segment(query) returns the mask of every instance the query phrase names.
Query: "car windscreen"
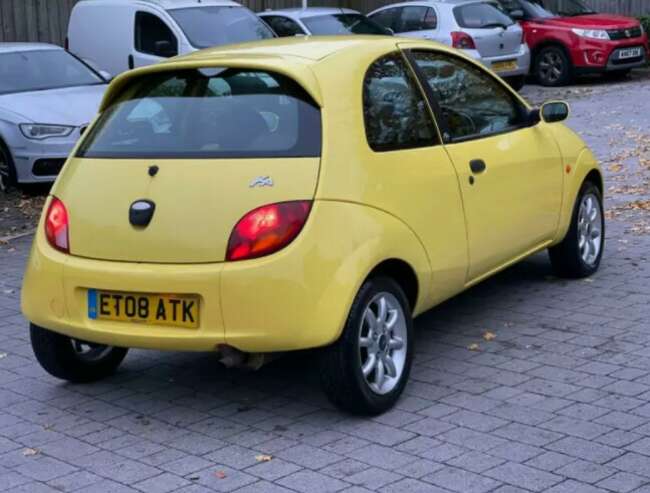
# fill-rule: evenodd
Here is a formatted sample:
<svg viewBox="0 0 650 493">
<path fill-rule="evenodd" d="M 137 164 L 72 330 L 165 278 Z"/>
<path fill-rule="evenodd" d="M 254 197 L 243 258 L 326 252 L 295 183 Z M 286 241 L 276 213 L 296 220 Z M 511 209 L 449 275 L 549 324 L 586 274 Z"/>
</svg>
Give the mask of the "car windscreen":
<svg viewBox="0 0 650 493">
<path fill-rule="evenodd" d="M 454 8 L 454 15 L 459 26 L 463 28 L 472 29 L 478 29 L 500 27 L 506 28 L 515 22 L 493 5 L 488 3 L 470 3 Z"/>
<path fill-rule="evenodd" d="M 221 158 L 290 157 L 308 157 L 321 156 L 321 111 L 304 90 L 292 80 L 281 75 L 269 72 L 215 68 L 154 73 L 133 81 L 102 114 L 80 146 L 77 156 L 94 158 Z"/>
<path fill-rule="evenodd" d="M 181 28 L 192 45 L 197 48 L 203 48 L 271 38 L 275 36 L 270 28 L 248 9 L 240 6 L 205 6 L 175 9 L 168 11 Z"/>
<path fill-rule="evenodd" d="M 561 2 L 557 2 L 555 5 L 550 2 L 537 1 L 537 5 L 543 5 L 548 10 L 557 15 L 564 16 L 574 16 L 595 14 L 597 12 L 586 6 L 581 0 L 564 0 Z"/>
<path fill-rule="evenodd" d="M 508 13 L 519 10 L 524 11 L 525 18 L 529 19 L 540 18 L 550 18 L 555 17 L 558 15 L 537 2 L 526 0 L 498 0 L 504 10 Z"/>
<path fill-rule="evenodd" d="M 0 54 L 0 94 L 4 94 L 35 91 L 106 83 L 102 78 L 73 56 L 63 50 L 35 50 L 4 53 Z"/>
<path fill-rule="evenodd" d="M 341 14 L 322 15 L 304 18 L 303 17 L 302 21 L 313 35 L 334 35 L 357 34 L 370 34 L 385 35 L 388 33 L 385 29 L 361 14 L 353 14 L 339 13 Z"/>
</svg>

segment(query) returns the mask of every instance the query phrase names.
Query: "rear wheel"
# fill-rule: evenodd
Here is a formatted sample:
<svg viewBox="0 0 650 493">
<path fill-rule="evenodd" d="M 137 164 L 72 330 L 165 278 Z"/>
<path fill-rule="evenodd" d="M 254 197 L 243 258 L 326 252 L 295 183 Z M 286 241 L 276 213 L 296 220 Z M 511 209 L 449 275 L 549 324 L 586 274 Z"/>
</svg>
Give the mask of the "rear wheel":
<svg viewBox="0 0 650 493">
<path fill-rule="evenodd" d="M 534 73 L 539 83 L 544 86 L 560 86 L 565 85 L 571 82 L 573 69 L 571 61 L 564 50 L 558 46 L 549 46 L 540 50 L 535 59 Z"/>
<path fill-rule="evenodd" d="M 32 347 L 37 360 L 48 373 L 58 378 L 78 383 L 86 383 L 100 380 L 113 374 L 122 362 L 127 353 L 128 349 L 96 344 L 74 339 L 31 324 L 30 332 Z"/>
<path fill-rule="evenodd" d="M 402 289 L 393 279 L 377 276 L 366 281 L 355 298 L 342 334 L 338 341 L 323 351 L 321 377 L 324 390 L 332 402 L 339 407 L 354 414 L 371 415 L 382 413 L 393 406 L 401 394 L 407 382 L 412 362 L 412 342 L 413 324 L 408 301 Z"/>
<path fill-rule="evenodd" d="M 589 276 L 598 270 L 604 249 L 604 240 L 605 228 L 602 198 L 600 191 L 592 182 L 585 182 L 582 187 L 575 203 L 570 227 L 565 237 L 561 243 L 549 249 L 549 253 L 552 265 L 557 275 L 569 278 L 580 278 Z"/>
<path fill-rule="evenodd" d="M 10 153 L 7 147 L 0 138 L 0 190 L 4 191 L 10 187 L 16 185 L 17 181 L 17 177 L 15 167 Z"/>
</svg>

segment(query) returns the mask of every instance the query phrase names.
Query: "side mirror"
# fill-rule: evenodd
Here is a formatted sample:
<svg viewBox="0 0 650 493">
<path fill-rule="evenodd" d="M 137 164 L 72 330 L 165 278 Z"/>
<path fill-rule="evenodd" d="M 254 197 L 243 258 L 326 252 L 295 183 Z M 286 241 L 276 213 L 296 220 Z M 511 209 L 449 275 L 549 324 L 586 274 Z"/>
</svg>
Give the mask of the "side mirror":
<svg viewBox="0 0 650 493">
<path fill-rule="evenodd" d="M 98 73 L 106 82 L 110 82 L 113 78 L 113 76 L 108 72 L 104 70 L 100 70 Z"/>
<path fill-rule="evenodd" d="M 512 19 L 517 21 L 522 20 L 523 20 L 525 16 L 524 11 L 520 9 L 509 11 L 508 14 Z"/>
<path fill-rule="evenodd" d="M 541 117 L 545 122 L 550 123 L 560 122 L 566 120 L 569 115 L 569 107 L 566 102 L 558 101 L 552 101 L 543 104 L 540 110 Z"/>
<path fill-rule="evenodd" d="M 168 58 L 176 56 L 178 54 L 176 49 L 175 49 L 170 41 L 166 40 L 159 40 L 161 41 L 156 41 L 154 46 L 156 55 L 161 57 Z"/>
<path fill-rule="evenodd" d="M 532 127 L 538 124 L 541 120 L 541 110 L 538 108 L 534 108 L 530 110 L 526 116 L 526 124 L 528 127 Z"/>
</svg>

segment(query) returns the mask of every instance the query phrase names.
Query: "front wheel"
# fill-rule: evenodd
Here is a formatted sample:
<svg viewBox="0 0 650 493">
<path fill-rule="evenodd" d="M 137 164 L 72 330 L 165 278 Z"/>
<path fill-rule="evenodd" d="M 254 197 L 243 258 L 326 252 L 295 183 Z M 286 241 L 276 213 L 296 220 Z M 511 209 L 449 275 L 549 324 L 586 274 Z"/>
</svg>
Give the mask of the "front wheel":
<svg viewBox="0 0 650 493">
<path fill-rule="evenodd" d="M 575 203 L 569 230 L 561 243 L 549 249 L 550 259 L 555 272 L 561 277 L 574 278 L 583 278 L 591 275 L 598 270 L 601 260 L 604 248 L 605 227 L 602 197 L 599 189 L 591 182 L 585 182 L 581 188 Z"/>
<path fill-rule="evenodd" d="M 534 73 L 537 80 L 542 86 L 560 86 L 569 84 L 571 82 L 573 69 L 571 61 L 564 50 L 558 46 L 549 46 L 544 48 L 536 55 L 535 60 Z"/>
<path fill-rule="evenodd" d="M 112 375 L 117 369 L 126 355 L 128 350 L 124 348 L 120 348 L 86 342 L 74 339 L 31 324 L 30 329 L 31 342 L 34 353 L 41 366 L 52 376 L 75 383 L 85 383 L 97 381 Z"/>
<path fill-rule="evenodd" d="M 409 303 L 402 289 L 394 280 L 384 277 L 375 277 L 365 282 L 356 296 L 340 339 L 325 350 L 322 356 L 321 378 L 323 387 L 330 400 L 339 407 L 354 414 L 367 415 L 380 414 L 393 406 L 400 396 L 407 382 L 412 362 L 413 325 Z"/>
</svg>

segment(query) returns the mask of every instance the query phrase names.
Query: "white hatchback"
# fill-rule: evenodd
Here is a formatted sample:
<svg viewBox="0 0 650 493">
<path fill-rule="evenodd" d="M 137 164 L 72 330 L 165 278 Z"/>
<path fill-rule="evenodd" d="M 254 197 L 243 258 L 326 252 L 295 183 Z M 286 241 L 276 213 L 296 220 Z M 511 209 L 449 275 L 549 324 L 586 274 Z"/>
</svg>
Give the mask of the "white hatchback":
<svg viewBox="0 0 650 493">
<path fill-rule="evenodd" d="M 374 22 L 402 36 L 431 39 L 460 49 L 504 78 L 517 90 L 523 86 L 530 67 L 530 51 L 524 39 L 522 27 L 488 1 L 479 0 L 463 0 L 429 1 L 423 0 L 388 5 L 372 12 L 367 16 Z"/>
</svg>

